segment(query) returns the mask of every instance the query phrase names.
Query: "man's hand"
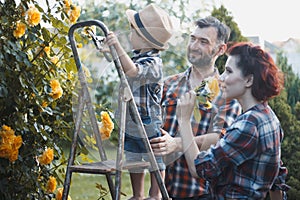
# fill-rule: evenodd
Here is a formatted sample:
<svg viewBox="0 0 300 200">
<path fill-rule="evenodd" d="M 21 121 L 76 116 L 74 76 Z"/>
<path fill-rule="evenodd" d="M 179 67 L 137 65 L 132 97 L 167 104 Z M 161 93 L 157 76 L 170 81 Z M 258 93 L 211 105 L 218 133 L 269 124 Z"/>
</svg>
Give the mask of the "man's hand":
<svg viewBox="0 0 300 200">
<path fill-rule="evenodd" d="M 162 136 L 160 137 L 154 138 L 150 140 L 150 143 L 153 151 L 155 155 L 163 156 L 167 155 L 176 151 L 180 151 L 182 145 L 181 144 L 181 138 L 174 138 L 168 134 L 169 133 L 162 129 L 161 130 Z"/>
</svg>

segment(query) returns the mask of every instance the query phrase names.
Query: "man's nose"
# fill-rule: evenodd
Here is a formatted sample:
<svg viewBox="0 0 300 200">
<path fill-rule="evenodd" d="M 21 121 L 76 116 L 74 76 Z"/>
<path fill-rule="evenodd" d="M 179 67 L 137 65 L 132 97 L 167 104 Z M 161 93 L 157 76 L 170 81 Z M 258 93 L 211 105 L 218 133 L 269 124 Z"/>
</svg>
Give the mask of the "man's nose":
<svg viewBox="0 0 300 200">
<path fill-rule="evenodd" d="M 190 43 L 190 48 L 196 50 L 200 48 L 200 44 L 199 46 L 200 43 L 196 40 Z"/>
</svg>

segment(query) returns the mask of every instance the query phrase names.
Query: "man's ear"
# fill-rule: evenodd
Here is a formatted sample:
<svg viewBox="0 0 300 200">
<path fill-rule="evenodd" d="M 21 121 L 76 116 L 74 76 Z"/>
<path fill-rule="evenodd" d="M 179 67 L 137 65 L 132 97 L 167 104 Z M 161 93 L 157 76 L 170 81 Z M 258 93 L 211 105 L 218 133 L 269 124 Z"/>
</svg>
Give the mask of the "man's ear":
<svg viewBox="0 0 300 200">
<path fill-rule="evenodd" d="M 254 80 L 253 74 L 250 74 L 245 77 L 245 81 L 246 83 L 245 84 L 247 88 L 252 87 L 253 83 L 253 78 Z"/>
<path fill-rule="evenodd" d="M 220 44 L 219 48 L 218 49 L 218 56 L 220 56 L 224 54 L 225 54 L 225 53 L 227 49 L 227 45 L 225 44 Z"/>
</svg>

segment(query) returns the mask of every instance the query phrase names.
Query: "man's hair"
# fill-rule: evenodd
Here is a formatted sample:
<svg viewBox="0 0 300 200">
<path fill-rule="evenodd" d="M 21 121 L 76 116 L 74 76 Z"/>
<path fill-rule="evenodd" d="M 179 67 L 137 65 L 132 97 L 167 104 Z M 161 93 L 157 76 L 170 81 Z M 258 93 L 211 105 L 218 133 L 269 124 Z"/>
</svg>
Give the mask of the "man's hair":
<svg viewBox="0 0 300 200">
<path fill-rule="evenodd" d="M 228 26 L 221 22 L 216 18 L 212 16 L 207 16 L 209 17 L 202 18 L 195 21 L 195 25 L 199 27 L 199 28 L 203 28 L 212 27 L 216 28 L 217 32 L 217 39 L 221 42 L 227 43 L 228 42 L 231 30 L 230 29 Z"/>
</svg>

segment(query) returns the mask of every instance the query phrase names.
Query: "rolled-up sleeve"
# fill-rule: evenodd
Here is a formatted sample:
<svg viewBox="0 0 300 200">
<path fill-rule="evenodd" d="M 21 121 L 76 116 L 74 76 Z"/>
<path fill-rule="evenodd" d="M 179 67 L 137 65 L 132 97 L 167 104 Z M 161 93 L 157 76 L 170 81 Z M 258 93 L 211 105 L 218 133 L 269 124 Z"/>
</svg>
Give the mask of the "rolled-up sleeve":
<svg viewBox="0 0 300 200">
<path fill-rule="evenodd" d="M 143 79 L 147 80 L 151 83 L 152 82 L 156 82 L 161 81 L 162 75 L 162 64 L 163 66 L 161 59 L 158 57 L 151 57 L 144 59 L 137 62 L 136 61 L 136 65 L 138 69 L 138 75 L 134 78 L 137 79 Z"/>
<path fill-rule="evenodd" d="M 283 162 L 281 160 L 281 166 L 280 166 L 278 175 L 275 180 L 273 184 L 271 189 L 272 191 L 279 190 L 285 191 L 285 192 L 289 190 L 290 188 L 291 187 L 286 184 L 286 179 L 288 172 L 287 168 L 283 166 Z"/>
</svg>

